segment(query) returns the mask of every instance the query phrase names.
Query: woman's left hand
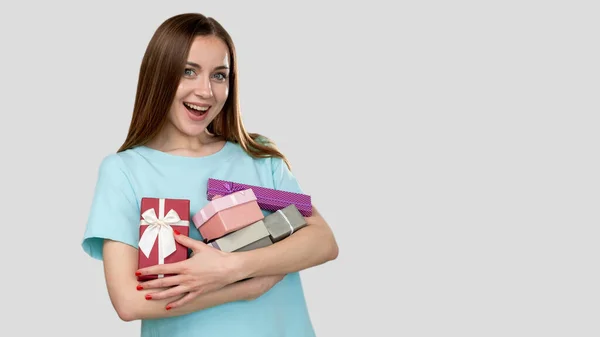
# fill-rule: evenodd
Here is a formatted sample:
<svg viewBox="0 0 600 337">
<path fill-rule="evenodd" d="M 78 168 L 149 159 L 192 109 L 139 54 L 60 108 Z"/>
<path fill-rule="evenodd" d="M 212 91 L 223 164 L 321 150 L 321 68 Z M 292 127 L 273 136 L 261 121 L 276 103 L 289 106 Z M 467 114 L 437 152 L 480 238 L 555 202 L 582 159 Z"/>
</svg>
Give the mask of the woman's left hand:
<svg viewBox="0 0 600 337">
<path fill-rule="evenodd" d="M 145 298 L 155 300 L 169 298 L 186 294 L 185 296 L 175 302 L 168 304 L 172 308 L 183 305 L 199 295 L 216 290 L 242 279 L 244 275 L 239 275 L 239 264 L 232 254 L 224 252 L 207 245 L 201 241 L 195 240 L 184 235 L 174 235 L 176 241 L 192 250 L 192 256 L 184 261 L 168 264 L 156 265 L 140 269 L 136 273 L 136 275 L 176 274 L 174 275 L 139 283 L 138 290 L 170 287 L 169 289 L 147 294 Z"/>
</svg>

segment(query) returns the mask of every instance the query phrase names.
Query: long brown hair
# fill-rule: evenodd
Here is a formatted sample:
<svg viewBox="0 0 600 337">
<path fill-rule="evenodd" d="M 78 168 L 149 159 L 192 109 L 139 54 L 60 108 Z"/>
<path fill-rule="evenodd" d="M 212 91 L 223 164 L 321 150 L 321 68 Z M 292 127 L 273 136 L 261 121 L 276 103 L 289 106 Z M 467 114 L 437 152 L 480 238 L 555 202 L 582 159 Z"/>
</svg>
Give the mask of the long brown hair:
<svg viewBox="0 0 600 337">
<path fill-rule="evenodd" d="M 257 133 L 250 133 L 245 130 L 241 117 L 238 93 L 237 58 L 234 44 L 229 34 L 215 19 L 196 13 L 187 13 L 174 16 L 163 22 L 158 28 L 151 39 L 145 53 L 141 64 L 132 118 L 126 139 L 117 152 L 121 152 L 136 146 L 145 144 L 156 136 L 167 120 L 167 114 L 174 98 L 184 69 L 190 47 L 195 37 L 212 35 L 221 39 L 228 47 L 230 59 L 229 95 L 222 110 L 208 126 L 206 130 L 231 142 L 237 143 L 251 156 L 255 158 L 274 157 L 282 158 L 291 170 L 290 164 L 287 159 L 277 148 L 274 142 Z"/>
</svg>

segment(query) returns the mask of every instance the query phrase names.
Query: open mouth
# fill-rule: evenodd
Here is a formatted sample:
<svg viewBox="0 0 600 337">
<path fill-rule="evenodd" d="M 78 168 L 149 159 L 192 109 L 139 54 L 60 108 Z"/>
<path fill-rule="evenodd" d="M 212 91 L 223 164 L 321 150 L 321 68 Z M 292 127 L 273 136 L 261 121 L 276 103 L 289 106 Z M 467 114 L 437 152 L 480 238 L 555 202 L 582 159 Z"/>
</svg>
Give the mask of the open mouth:
<svg viewBox="0 0 600 337">
<path fill-rule="evenodd" d="M 189 112 L 196 116 L 201 116 L 205 115 L 210 108 L 212 106 L 201 106 L 189 103 L 183 102 L 184 106 L 186 107 Z"/>
</svg>

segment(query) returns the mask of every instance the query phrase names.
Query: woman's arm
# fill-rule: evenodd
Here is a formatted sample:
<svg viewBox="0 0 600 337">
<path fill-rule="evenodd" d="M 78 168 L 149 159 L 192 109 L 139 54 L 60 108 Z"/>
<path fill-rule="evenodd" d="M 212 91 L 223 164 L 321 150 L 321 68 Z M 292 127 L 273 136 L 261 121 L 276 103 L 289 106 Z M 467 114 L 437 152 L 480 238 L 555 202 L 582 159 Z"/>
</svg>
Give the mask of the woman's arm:
<svg viewBox="0 0 600 337">
<path fill-rule="evenodd" d="M 149 266 L 138 270 L 142 275 L 163 274 L 179 274 L 177 278 L 165 278 L 147 281 L 141 283 L 144 289 L 152 289 L 152 298 L 156 300 L 171 299 L 170 305 L 174 307 L 186 305 L 198 294 L 206 294 L 241 280 L 285 274 L 295 272 L 315 266 L 337 258 L 338 248 L 336 241 L 329 226 L 313 205 L 313 215 L 306 218 L 307 225 L 288 237 L 272 245 L 250 251 L 229 253 L 222 252 L 203 243 L 182 235 L 175 235 L 176 241 L 194 251 L 193 256 L 185 261 L 169 264 Z M 172 299 L 184 293 L 193 293 L 183 299 Z"/>
<path fill-rule="evenodd" d="M 105 240 L 103 248 L 105 277 L 110 299 L 120 318 L 125 321 L 131 321 L 141 319 L 151 319 L 182 315 L 208 308 L 229 302 L 255 299 L 267 291 L 283 277 L 283 275 L 267 278 L 258 279 L 258 278 L 232 284 L 215 291 L 202 294 L 195 297 L 186 303 L 170 310 L 166 308 L 169 303 L 185 296 L 185 294 L 175 297 L 158 300 L 146 300 L 144 296 L 150 292 L 146 290 L 137 290 L 138 283 L 136 275 L 138 253 L 136 249 L 126 244 L 117 241 Z"/>
<path fill-rule="evenodd" d="M 307 226 L 281 241 L 264 248 L 233 254 L 238 260 L 234 265 L 237 270 L 237 279 L 242 279 L 267 275 L 287 274 L 309 268 L 336 259 L 338 255 L 338 247 L 330 227 L 314 206 L 312 216 L 306 218 Z"/>
</svg>

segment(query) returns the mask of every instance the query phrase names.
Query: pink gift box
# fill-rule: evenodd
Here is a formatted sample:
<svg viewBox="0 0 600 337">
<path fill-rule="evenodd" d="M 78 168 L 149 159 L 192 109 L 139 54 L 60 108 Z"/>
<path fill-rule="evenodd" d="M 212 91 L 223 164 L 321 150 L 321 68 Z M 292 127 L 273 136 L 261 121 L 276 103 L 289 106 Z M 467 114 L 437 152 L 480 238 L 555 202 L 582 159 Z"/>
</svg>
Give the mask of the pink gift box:
<svg viewBox="0 0 600 337">
<path fill-rule="evenodd" d="M 212 200 L 192 217 L 194 224 L 202 236 L 206 240 L 211 240 L 222 237 L 227 234 L 238 230 L 264 218 L 264 216 L 257 202 L 257 198 L 251 189 L 246 189 L 218 198 Z"/>
</svg>

